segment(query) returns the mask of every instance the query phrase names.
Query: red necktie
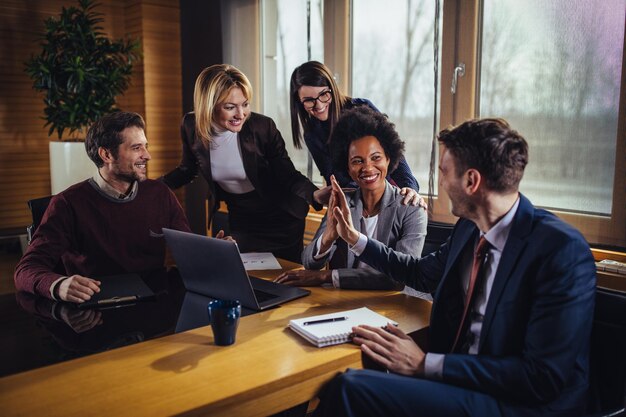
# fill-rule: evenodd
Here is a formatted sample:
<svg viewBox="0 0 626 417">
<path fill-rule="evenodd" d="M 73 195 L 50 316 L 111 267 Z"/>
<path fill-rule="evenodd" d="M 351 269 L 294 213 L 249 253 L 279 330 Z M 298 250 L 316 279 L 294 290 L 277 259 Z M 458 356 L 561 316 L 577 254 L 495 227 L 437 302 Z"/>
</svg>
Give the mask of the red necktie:
<svg viewBox="0 0 626 417">
<path fill-rule="evenodd" d="M 477 281 L 482 268 L 489 245 L 486 239 L 482 235 L 474 251 L 474 255 L 471 273 L 467 293 L 465 299 L 465 306 L 460 324 L 459 325 L 451 352 L 455 351 L 465 324 L 472 302 Z"/>
</svg>

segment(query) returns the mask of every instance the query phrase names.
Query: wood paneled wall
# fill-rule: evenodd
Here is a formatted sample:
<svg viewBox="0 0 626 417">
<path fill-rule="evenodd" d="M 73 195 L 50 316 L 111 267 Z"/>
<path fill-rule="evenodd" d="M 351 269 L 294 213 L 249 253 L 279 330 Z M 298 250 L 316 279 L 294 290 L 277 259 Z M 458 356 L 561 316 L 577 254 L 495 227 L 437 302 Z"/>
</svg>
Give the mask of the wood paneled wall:
<svg viewBox="0 0 626 417">
<path fill-rule="evenodd" d="M 58 15 L 63 6 L 77 5 L 73 0 L 3 0 L 0 4 L 0 234 L 23 228 L 32 221 L 26 200 L 50 194 L 49 158 L 47 128 L 43 128 L 43 97 L 32 89 L 32 83 L 24 71 L 24 62 L 39 50 L 39 38 L 45 18 Z M 140 113 L 144 116 L 147 126 L 147 135 L 153 160 L 149 163 L 149 177 L 156 178 L 176 166 L 179 161 L 181 149 L 179 127 L 182 111 L 179 0 L 103 0 L 97 10 L 104 13 L 104 31 L 113 38 L 131 37 L 141 39 L 144 60 L 135 66 L 131 87 L 117 102 L 121 109 Z"/>
</svg>

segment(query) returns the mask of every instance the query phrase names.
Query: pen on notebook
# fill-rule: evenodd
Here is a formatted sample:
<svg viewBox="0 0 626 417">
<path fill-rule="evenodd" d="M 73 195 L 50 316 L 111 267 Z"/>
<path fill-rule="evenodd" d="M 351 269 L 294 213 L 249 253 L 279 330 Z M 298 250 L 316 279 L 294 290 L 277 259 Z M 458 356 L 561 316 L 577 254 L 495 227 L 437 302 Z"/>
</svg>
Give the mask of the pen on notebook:
<svg viewBox="0 0 626 417">
<path fill-rule="evenodd" d="M 324 319 L 309 321 L 303 323 L 304 326 L 309 325 L 327 323 L 341 321 L 347 320 L 349 318 L 344 316 L 342 317 L 337 317 Z"/>
</svg>

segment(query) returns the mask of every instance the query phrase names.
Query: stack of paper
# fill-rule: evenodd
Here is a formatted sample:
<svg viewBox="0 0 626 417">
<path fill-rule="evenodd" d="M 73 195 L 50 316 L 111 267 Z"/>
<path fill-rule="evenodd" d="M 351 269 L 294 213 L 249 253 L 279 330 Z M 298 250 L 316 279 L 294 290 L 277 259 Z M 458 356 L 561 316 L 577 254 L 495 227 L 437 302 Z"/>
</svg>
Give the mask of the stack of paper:
<svg viewBox="0 0 626 417">
<path fill-rule="evenodd" d="M 241 253 L 240 255 L 246 271 L 257 270 L 276 270 L 282 268 L 280 264 L 273 254 L 269 252 L 252 252 L 248 253 Z"/>
<path fill-rule="evenodd" d="M 304 338 L 317 347 L 321 347 L 343 343 L 350 341 L 353 327 L 364 324 L 372 326 L 381 327 L 386 326 L 389 322 L 397 326 L 397 323 L 365 307 L 357 309 L 315 316 L 292 320 L 288 323 L 290 328 Z"/>
</svg>

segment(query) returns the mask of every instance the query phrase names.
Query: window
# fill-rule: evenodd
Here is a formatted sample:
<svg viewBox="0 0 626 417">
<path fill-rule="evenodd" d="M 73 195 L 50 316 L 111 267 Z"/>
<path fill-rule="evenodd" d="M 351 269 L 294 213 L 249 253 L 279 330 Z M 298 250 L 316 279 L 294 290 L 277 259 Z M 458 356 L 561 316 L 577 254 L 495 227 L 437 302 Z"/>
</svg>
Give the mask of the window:
<svg viewBox="0 0 626 417">
<path fill-rule="evenodd" d="M 530 161 L 520 188 L 536 205 L 546 207 L 580 230 L 591 244 L 626 247 L 626 173 L 624 157 L 626 153 L 624 71 L 624 17 L 626 5 L 620 0 L 535 1 L 517 2 L 510 0 L 457 1 L 447 0 L 444 6 L 444 36 L 442 64 L 442 121 L 459 123 L 468 118 L 480 116 L 498 116 L 506 119 L 527 138 L 530 146 Z M 446 89 L 450 86 L 454 67 L 461 63 L 466 65 L 465 76 L 459 79 L 459 89 L 453 97 L 446 96 Z"/>
<path fill-rule="evenodd" d="M 353 0 L 352 5 L 352 97 L 368 98 L 382 112 L 388 115 L 406 144 L 405 157 L 419 183 L 422 195 L 427 192 L 435 106 L 433 102 L 434 93 L 433 48 L 435 13 L 435 2 L 428 0 L 398 0 L 381 2 L 377 0 Z"/>
<path fill-rule="evenodd" d="M 272 118 L 276 123 L 285 140 L 288 152 L 297 169 L 311 178 L 318 184 L 322 184 L 323 180 L 309 157 L 305 146 L 301 151 L 294 148 L 291 132 L 289 101 L 289 85 L 292 72 L 299 65 L 309 60 L 308 53 L 307 21 L 310 15 L 310 43 L 312 60 L 323 61 L 323 38 L 322 23 L 323 9 L 322 0 L 264 0 L 262 4 L 263 16 L 262 68 L 263 76 L 263 113 Z M 310 3 L 310 11 L 307 17 L 307 3 Z"/>
<path fill-rule="evenodd" d="M 550 209 L 583 232 L 588 242 L 626 247 L 626 95 L 622 83 L 626 76 L 624 69 L 624 17 L 626 5 L 622 0 L 556 0 L 548 2 L 537 0 L 437 0 L 441 6 L 439 102 L 434 106 L 433 40 L 436 0 L 310 0 L 311 58 L 324 62 L 336 73 L 340 87 L 350 96 L 370 99 L 381 111 L 388 114 L 407 144 L 406 157 L 425 194 L 427 187 L 434 114 L 437 108 L 440 120 L 436 130 L 474 117 L 495 116 L 506 118 L 530 143 L 531 159 L 520 188 L 535 204 Z M 224 23 L 232 36 L 233 63 L 240 66 L 250 77 L 264 101 L 255 103 L 257 110 L 274 118 L 285 137 L 290 155 L 301 172 L 308 173 L 308 152 L 292 150 L 288 108 L 288 81 L 294 67 L 307 60 L 307 0 L 222 1 L 222 7 L 255 15 L 263 30 L 233 30 L 248 21 L 242 18 Z M 433 220 L 454 222 L 455 218 L 449 213 L 448 197 L 443 193 L 435 198 Z M 455 94 L 451 92 L 454 68 L 464 63 L 464 76 L 459 76 Z M 243 53 L 250 45 L 257 45 L 254 53 Z"/>
<path fill-rule="evenodd" d="M 548 2 L 537 0 L 485 0 L 483 12 L 479 107 L 481 116 L 498 116 L 506 119 L 529 141 L 530 161 L 520 188 L 536 204 L 547 208 L 611 216 L 614 178 L 619 99 L 624 31 L 624 0 L 556 0 Z"/>
</svg>

